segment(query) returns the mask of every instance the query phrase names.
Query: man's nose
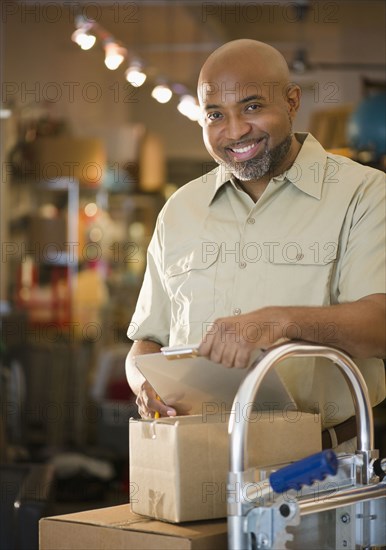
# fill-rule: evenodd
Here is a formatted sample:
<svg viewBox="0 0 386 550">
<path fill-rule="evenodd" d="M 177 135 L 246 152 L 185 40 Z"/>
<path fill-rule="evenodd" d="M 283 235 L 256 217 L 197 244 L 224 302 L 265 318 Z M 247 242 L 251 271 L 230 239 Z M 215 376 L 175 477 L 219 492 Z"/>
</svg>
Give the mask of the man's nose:
<svg viewBox="0 0 386 550">
<path fill-rule="evenodd" d="M 239 140 L 248 134 L 251 130 L 251 126 L 249 122 L 242 116 L 233 116 L 228 118 L 227 122 L 226 131 L 226 136 L 228 139 L 236 141 Z"/>
</svg>

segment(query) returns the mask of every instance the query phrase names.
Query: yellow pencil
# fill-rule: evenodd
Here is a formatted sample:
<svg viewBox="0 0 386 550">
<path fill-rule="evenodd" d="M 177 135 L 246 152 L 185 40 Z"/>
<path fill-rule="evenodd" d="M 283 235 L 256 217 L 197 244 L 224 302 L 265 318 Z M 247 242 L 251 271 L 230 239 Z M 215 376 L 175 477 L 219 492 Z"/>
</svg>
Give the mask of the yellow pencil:
<svg viewBox="0 0 386 550">
<path fill-rule="evenodd" d="M 159 411 L 155 411 L 154 417 L 155 419 L 159 419 L 160 417 L 160 415 Z M 157 395 L 156 394 L 156 399 L 159 401 L 161 401 L 159 396 Z"/>
</svg>

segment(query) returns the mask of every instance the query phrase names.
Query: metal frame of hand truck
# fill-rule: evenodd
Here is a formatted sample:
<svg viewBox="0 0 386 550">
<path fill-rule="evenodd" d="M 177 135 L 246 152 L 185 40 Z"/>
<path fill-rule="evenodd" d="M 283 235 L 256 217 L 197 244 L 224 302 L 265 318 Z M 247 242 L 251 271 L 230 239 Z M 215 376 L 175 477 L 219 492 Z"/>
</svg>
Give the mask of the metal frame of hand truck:
<svg viewBox="0 0 386 550">
<path fill-rule="evenodd" d="M 354 403 L 357 425 L 357 451 L 353 454 L 342 453 L 338 455 L 338 472 L 336 476 L 327 476 L 322 484 L 318 483 L 317 498 L 313 486 L 303 486 L 301 492 L 289 491 L 285 496 L 274 493 L 266 477 L 259 483 L 255 482 L 255 468 L 245 468 L 248 420 L 241 415 L 235 422 L 236 415 L 231 413 L 229 423 L 230 445 L 230 467 L 227 490 L 228 506 L 228 550 L 274 550 L 287 547 L 287 542 L 292 541 L 290 548 L 344 549 L 379 548 L 386 547 L 386 479 L 374 473 L 374 462 L 378 463 L 376 471 L 386 471 L 386 461 L 378 459 L 378 451 L 374 449 L 372 409 L 366 384 L 359 369 L 350 357 L 338 349 L 302 342 L 289 342 L 271 348 L 261 355 L 242 383 L 233 403 L 233 410 L 253 401 L 265 376 L 269 370 L 288 357 L 321 357 L 329 359 L 340 369 L 349 387 Z"/>
</svg>

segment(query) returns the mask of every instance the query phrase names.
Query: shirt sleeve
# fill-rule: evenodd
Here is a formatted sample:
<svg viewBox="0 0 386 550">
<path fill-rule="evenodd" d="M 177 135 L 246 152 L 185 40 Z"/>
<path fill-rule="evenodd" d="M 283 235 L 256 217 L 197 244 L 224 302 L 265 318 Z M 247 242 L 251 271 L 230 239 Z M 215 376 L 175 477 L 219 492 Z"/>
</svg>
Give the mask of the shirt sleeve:
<svg viewBox="0 0 386 550">
<path fill-rule="evenodd" d="M 148 248 L 147 255 L 147 265 L 142 286 L 139 295 L 134 314 L 132 318 L 126 335 L 133 340 L 151 340 L 156 342 L 163 346 L 168 345 L 170 330 L 170 300 L 164 284 L 162 265 L 163 265 L 162 259 L 163 255 L 162 248 L 162 241 L 160 227 L 160 216 L 157 221 L 157 225 Z"/>
<path fill-rule="evenodd" d="M 373 170 L 364 183 L 360 186 L 353 202 L 353 213 L 346 246 L 340 267 L 339 286 L 339 303 L 353 301 L 375 293 L 386 293 L 386 186 L 385 175 L 381 172 Z"/>
</svg>

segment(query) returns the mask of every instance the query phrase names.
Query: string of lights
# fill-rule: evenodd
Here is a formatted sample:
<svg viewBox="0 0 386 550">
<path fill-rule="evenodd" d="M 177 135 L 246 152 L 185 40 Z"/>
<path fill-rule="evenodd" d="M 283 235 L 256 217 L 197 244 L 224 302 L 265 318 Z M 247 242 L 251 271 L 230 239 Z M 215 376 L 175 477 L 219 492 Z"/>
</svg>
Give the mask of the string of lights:
<svg viewBox="0 0 386 550">
<path fill-rule="evenodd" d="M 141 59 L 95 21 L 88 19 L 81 15 L 75 17 L 75 23 L 76 29 L 73 33 L 71 38 L 83 50 L 90 50 L 97 42 L 101 43 L 105 53 L 104 63 L 108 70 L 117 70 L 124 62 L 128 63 L 128 67 L 125 73 L 126 80 L 134 87 L 141 87 L 147 79 L 146 68 L 146 63 Z M 200 114 L 200 110 L 196 99 L 183 84 L 175 83 L 170 83 L 165 78 L 157 77 L 151 95 L 155 100 L 162 104 L 168 103 L 174 94 L 179 99 L 177 108 L 180 113 L 193 121 L 199 120 Z"/>
</svg>

